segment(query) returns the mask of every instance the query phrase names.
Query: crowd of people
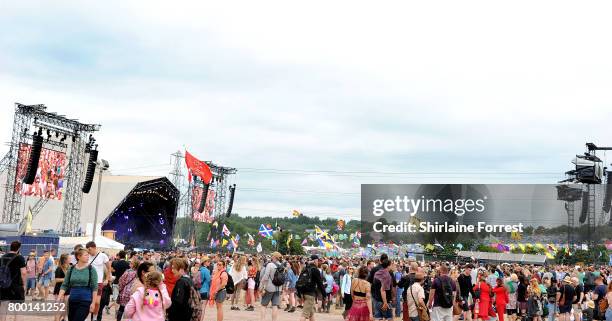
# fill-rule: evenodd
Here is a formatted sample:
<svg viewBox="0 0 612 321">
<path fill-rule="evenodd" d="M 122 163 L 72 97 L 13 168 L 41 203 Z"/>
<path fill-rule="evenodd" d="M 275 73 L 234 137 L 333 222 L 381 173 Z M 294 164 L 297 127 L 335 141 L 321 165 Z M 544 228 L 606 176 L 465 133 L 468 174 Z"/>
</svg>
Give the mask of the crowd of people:
<svg viewBox="0 0 612 321">
<path fill-rule="evenodd" d="M 315 255 L 299 256 L 284 256 L 277 252 L 261 255 L 180 252 L 121 251 L 112 257 L 99 250 L 94 242 L 76 246 L 73 252 L 61 254 L 57 259 L 55 250 L 46 251 L 38 258 L 31 252 L 26 259 L 19 252 L 20 242 L 13 242 L 0 261 L 0 296 L 0 300 L 24 300 L 28 294 L 35 300 L 53 300 L 67 303 L 66 313 L 55 315 L 56 320 L 82 321 L 89 319 L 101 321 L 104 314 L 114 314 L 115 320 L 203 320 L 205 314 L 213 313 L 217 321 L 223 321 L 225 300 L 232 310 L 254 311 L 262 321 L 270 314 L 272 321 L 277 321 L 280 312 L 300 314 L 300 321 L 314 321 L 317 313 L 330 313 L 331 309 L 340 310 L 345 321 L 361 321 L 401 319 L 405 321 L 481 321 L 497 319 L 501 321 L 572 321 L 612 320 L 612 267 L 588 265 L 584 266 L 507 264 L 441 262 L 419 262 L 405 258 L 390 259 L 385 253 L 376 259 L 352 257 L 326 258 Z"/>
</svg>

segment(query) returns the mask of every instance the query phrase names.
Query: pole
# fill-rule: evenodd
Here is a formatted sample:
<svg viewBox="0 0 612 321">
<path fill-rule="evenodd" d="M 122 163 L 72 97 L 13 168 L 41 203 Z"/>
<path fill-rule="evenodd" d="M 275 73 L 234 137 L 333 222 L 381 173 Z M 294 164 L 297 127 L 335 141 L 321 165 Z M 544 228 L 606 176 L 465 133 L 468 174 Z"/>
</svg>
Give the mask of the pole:
<svg viewBox="0 0 612 321">
<path fill-rule="evenodd" d="M 97 225 L 98 213 L 100 196 L 101 192 L 102 171 L 102 169 L 99 165 L 99 171 L 98 175 L 99 175 L 98 179 L 97 196 L 96 200 L 95 213 L 93 225 L 93 232 L 92 241 L 94 241 L 95 243 Z"/>
</svg>

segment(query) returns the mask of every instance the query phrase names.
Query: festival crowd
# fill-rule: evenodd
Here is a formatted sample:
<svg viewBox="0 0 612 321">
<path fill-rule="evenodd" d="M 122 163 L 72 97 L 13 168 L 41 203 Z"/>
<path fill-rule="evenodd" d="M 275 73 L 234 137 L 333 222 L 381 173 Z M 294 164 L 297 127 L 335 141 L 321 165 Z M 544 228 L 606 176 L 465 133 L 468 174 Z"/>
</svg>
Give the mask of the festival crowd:
<svg viewBox="0 0 612 321">
<path fill-rule="evenodd" d="M 376 260 L 358 257 L 284 256 L 277 252 L 267 255 L 186 253 L 181 251 L 159 252 L 120 252 L 110 256 L 99 250 L 94 242 L 76 246 L 73 252 L 61 254 L 57 259 L 55 250 L 45 251 L 40 258 L 31 252 L 26 259 L 19 252 L 21 244 L 16 241 L 10 244 L 10 251 L 0 258 L 0 300 L 22 300 L 31 295 L 33 300 L 53 300 L 67 303 L 66 313 L 56 315 L 55 320 L 83 321 L 88 319 L 101 321 L 103 314 L 115 313 L 116 320 L 168 321 L 203 320 L 205 313 L 214 313 L 217 321 L 224 321 L 223 307 L 225 300 L 232 310 L 257 311 L 260 321 L 264 321 L 269 313 L 273 321 L 277 320 L 279 313 L 299 313 L 301 321 L 314 321 L 317 313 L 329 313 L 332 308 L 343 311 L 341 316 L 347 321 L 392 320 L 413 321 L 481 321 L 497 319 L 501 321 L 572 321 L 612 320 L 612 267 L 589 265 L 584 266 L 550 265 L 464 263 L 444 261 L 420 262 L 406 258 L 391 259 L 382 253 Z"/>
</svg>

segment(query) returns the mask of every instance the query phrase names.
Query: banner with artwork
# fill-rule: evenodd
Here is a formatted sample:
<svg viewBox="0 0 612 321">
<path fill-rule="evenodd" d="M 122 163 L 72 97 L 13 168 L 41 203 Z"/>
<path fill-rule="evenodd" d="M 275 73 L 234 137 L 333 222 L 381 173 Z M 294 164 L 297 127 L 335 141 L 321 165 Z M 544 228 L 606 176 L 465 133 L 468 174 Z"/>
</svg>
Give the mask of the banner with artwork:
<svg viewBox="0 0 612 321">
<path fill-rule="evenodd" d="M 29 144 L 20 144 L 20 148 L 18 154 L 18 158 L 17 175 L 15 183 L 15 191 L 23 196 L 30 196 L 58 200 L 63 200 L 63 194 L 66 165 L 66 157 L 65 153 L 53 150 L 42 148 L 37 171 L 35 178 L 34 183 L 30 185 L 23 183 L 23 180 L 26 175 L 31 147 Z"/>
<path fill-rule="evenodd" d="M 215 190 L 211 188 L 208 189 L 208 193 L 205 206 L 203 211 L 201 212 L 198 211 L 202 200 L 203 188 L 202 186 L 194 186 L 192 189 L 192 207 L 193 219 L 194 221 L 211 223 L 213 218 L 214 208 Z"/>
</svg>

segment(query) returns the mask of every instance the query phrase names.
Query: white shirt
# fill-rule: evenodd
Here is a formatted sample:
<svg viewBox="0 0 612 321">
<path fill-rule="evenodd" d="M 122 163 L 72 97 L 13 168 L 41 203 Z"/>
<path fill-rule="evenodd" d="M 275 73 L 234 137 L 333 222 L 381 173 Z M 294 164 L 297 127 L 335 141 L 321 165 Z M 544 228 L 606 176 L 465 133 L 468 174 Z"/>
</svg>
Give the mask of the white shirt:
<svg viewBox="0 0 612 321">
<path fill-rule="evenodd" d="M 89 262 L 90 265 L 96 270 L 98 278 L 98 283 L 103 283 L 104 279 L 104 271 L 106 263 L 110 261 L 107 255 L 101 252 L 100 251 L 96 258 L 96 255 L 90 255 Z M 95 256 L 95 261 L 91 262 L 94 258 Z"/>
<path fill-rule="evenodd" d="M 409 310 L 409 317 L 417 317 L 418 313 L 417 306 L 418 306 L 419 298 L 424 299 L 425 297 L 424 289 L 419 282 L 414 282 L 407 290 L 406 288 L 407 294 L 407 303 Z"/>
</svg>

